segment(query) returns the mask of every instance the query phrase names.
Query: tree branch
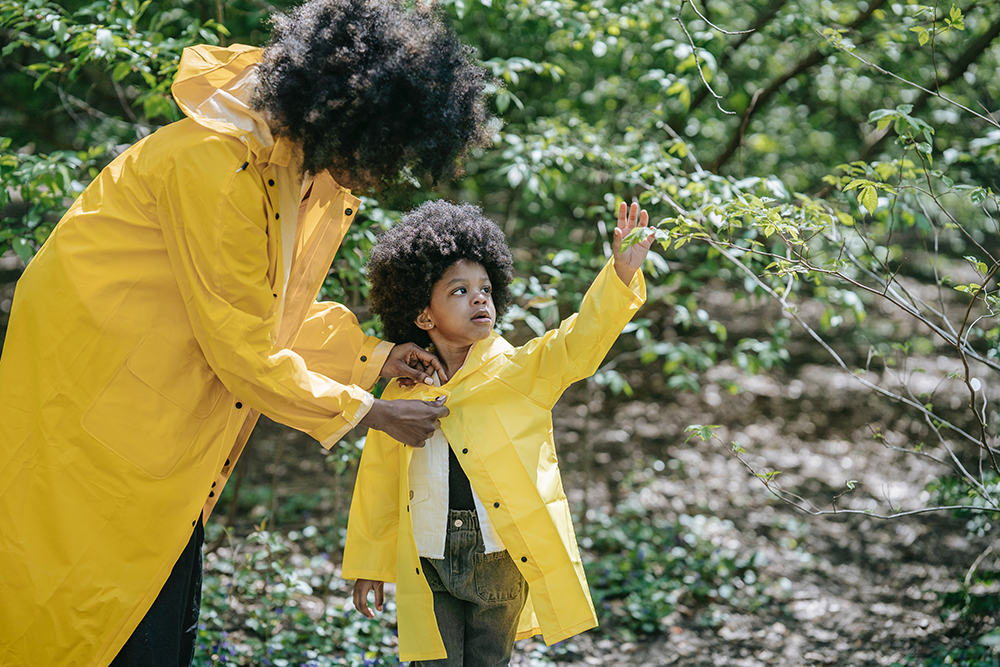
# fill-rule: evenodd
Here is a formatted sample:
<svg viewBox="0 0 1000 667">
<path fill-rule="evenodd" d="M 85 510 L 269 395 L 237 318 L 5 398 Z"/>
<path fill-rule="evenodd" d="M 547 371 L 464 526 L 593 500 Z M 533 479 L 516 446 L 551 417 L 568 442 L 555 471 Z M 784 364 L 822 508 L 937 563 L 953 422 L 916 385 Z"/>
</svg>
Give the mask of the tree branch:
<svg viewBox="0 0 1000 667">
<path fill-rule="evenodd" d="M 938 91 L 963 76 L 971 64 L 975 62 L 990 46 L 1000 35 L 1000 19 L 997 19 L 986 32 L 970 44 L 969 48 L 957 59 L 950 69 L 947 77 L 942 81 L 933 82 Z M 944 100 L 966 110 L 971 111 L 949 99 L 940 93 L 931 90 L 929 86 L 919 86 L 904 79 L 899 79 L 920 89 L 920 93 L 913 103 L 913 109 L 911 113 L 915 113 L 924 107 L 930 99 L 936 97 Z M 874 133 L 871 141 L 867 142 L 857 160 L 867 162 L 877 151 L 889 133 L 889 127 L 882 131 Z M 848 51 L 849 54 L 883 73 L 892 74 L 871 63 Z M 977 116 L 984 118 L 981 114 L 973 112 Z M 993 124 L 998 124 L 994 119 Z"/>
<path fill-rule="evenodd" d="M 744 130 L 753 115 L 757 113 L 784 84 L 821 62 L 825 56 L 824 51 L 817 47 L 793 67 L 775 79 L 765 88 L 755 93 L 756 104 L 751 105 L 745 113 L 740 126 L 731 138 L 726 147 L 715 160 L 709 170 L 716 173 L 730 160 L 742 143 Z M 870 19 L 874 12 L 886 4 L 887 0 L 873 0 L 866 11 L 862 13 L 847 27 L 851 30 L 856 30 Z"/>
</svg>

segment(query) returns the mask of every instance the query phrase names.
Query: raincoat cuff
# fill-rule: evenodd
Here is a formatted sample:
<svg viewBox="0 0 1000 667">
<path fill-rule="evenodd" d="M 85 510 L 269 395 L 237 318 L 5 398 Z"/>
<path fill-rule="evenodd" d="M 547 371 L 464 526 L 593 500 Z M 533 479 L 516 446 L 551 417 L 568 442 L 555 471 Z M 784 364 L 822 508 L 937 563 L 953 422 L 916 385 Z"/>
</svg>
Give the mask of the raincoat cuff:
<svg viewBox="0 0 1000 667">
<path fill-rule="evenodd" d="M 630 303 L 634 303 L 638 305 L 645 303 L 646 299 L 646 287 L 643 272 L 641 268 L 637 269 L 628 287 L 620 280 L 615 272 L 614 265 L 614 259 L 610 258 L 602 270 L 598 279 L 604 279 L 613 284 L 615 290 L 629 299 Z"/>
<path fill-rule="evenodd" d="M 352 386 L 347 389 L 352 399 L 345 410 L 323 426 L 310 432 L 310 436 L 319 441 L 324 448 L 329 449 L 342 439 L 344 435 L 357 425 L 368 413 L 374 402 L 374 397 L 369 393 L 356 386 Z"/>
<path fill-rule="evenodd" d="M 368 337 L 358 353 L 352 372 L 351 383 L 368 390 L 372 388 L 378 380 L 383 366 L 394 344 L 374 337 Z"/>
<path fill-rule="evenodd" d="M 396 577 L 395 571 L 359 568 L 345 564 L 340 575 L 341 579 L 350 580 L 366 579 L 386 583 L 395 583 Z"/>
</svg>

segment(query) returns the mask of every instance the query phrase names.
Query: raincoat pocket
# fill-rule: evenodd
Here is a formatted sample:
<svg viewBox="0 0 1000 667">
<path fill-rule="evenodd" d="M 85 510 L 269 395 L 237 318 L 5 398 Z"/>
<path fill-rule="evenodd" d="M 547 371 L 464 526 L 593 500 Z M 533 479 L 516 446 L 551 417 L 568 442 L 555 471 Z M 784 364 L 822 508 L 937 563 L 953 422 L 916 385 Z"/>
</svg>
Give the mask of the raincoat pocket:
<svg viewBox="0 0 1000 667">
<path fill-rule="evenodd" d="M 198 433 L 226 390 L 211 370 L 179 351 L 161 335 L 151 332 L 140 342 L 86 411 L 81 421 L 82 428 L 109 449 L 153 478 L 162 479 L 169 475 L 186 453 L 196 442 Z"/>
</svg>

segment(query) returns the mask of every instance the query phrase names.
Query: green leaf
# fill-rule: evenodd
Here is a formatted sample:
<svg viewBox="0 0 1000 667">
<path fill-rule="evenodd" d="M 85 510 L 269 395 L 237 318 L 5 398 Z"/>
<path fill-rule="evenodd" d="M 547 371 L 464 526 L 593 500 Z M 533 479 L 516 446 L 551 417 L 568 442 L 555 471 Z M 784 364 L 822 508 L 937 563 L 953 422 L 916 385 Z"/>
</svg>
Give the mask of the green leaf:
<svg viewBox="0 0 1000 667">
<path fill-rule="evenodd" d="M 131 66 L 129 62 L 122 61 L 115 66 L 112 72 L 112 79 L 117 82 L 119 82 L 127 76 L 131 71 Z"/>
<path fill-rule="evenodd" d="M 24 238 L 17 238 L 12 241 L 12 247 L 16 255 L 27 264 L 34 255 L 35 253 L 34 249 L 28 241 Z"/>
<path fill-rule="evenodd" d="M 713 437 L 714 433 L 714 429 L 720 428 L 720 425 L 695 425 L 697 424 L 688 426 L 684 429 L 689 433 L 688 440 L 692 437 L 698 436 L 703 441 L 707 441 Z"/>
<path fill-rule="evenodd" d="M 876 190 L 873 186 L 867 186 L 861 190 L 858 200 L 870 213 L 874 213 L 875 210 L 878 204 L 878 196 Z"/>
<path fill-rule="evenodd" d="M 504 90 L 497 94 L 496 99 L 496 105 L 498 113 L 503 114 L 509 108 L 510 102 L 510 95 Z"/>
<path fill-rule="evenodd" d="M 56 19 L 52 24 L 52 28 L 55 35 L 61 42 L 65 42 L 67 38 L 68 34 L 67 26 L 64 21 Z"/>
<path fill-rule="evenodd" d="M 171 103 L 164 95 L 154 94 L 147 97 L 143 102 L 143 113 L 147 119 L 154 119 L 163 116 L 169 116 L 171 109 Z"/>
</svg>

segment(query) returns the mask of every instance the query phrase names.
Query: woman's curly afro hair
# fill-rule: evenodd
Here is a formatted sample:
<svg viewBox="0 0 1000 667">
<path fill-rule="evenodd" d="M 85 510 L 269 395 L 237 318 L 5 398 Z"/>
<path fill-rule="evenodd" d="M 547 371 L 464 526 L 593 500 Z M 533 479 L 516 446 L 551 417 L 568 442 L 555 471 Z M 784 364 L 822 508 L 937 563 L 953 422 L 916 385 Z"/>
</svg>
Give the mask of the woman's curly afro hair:
<svg viewBox="0 0 1000 667">
<path fill-rule="evenodd" d="M 393 180 L 407 167 L 417 176 L 428 175 L 435 180 L 459 174 L 459 161 L 471 147 L 491 144 L 490 116 L 483 99 L 493 79 L 473 60 L 471 52 L 442 21 L 438 11 L 422 6 L 407 11 L 399 0 L 310 0 L 290 11 L 273 17 L 270 44 L 264 49 L 254 107 L 270 112 L 274 134 L 288 137 L 302 146 L 305 170 L 314 173 L 325 169 L 347 175 L 360 184 L 372 185 L 382 178 Z"/>
<path fill-rule="evenodd" d="M 493 299 L 499 321 L 511 304 L 512 256 L 503 233 L 496 224 L 484 216 L 478 207 L 468 204 L 454 204 L 441 199 L 425 203 L 403 217 L 402 221 L 382 236 L 372 249 L 366 269 L 370 285 L 369 300 L 371 311 L 381 318 L 384 338 L 395 343 L 412 342 L 425 347 L 431 342 L 427 333 L 415 325 L 415 320 L 421 311 L 430 304 L 433 287 L 453 264 L 461 260 L 479 263 L 485 268 L 491 282 Z"/>
</svg>

